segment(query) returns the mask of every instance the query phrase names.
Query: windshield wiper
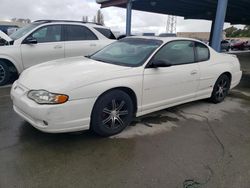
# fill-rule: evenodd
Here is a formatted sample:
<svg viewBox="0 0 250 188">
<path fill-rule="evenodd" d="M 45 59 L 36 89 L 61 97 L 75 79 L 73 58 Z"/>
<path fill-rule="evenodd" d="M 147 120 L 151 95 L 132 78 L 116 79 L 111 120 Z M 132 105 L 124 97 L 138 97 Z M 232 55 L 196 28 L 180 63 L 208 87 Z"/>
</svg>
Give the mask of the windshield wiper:
<svg viewBox="0 0 250 188">
<path fill-rule="evenodd" d="M 110 65 L 110 62 L 100 59 L 92 59 L 94 60 L 106 63 L 109 63 Z"/>
</svg>

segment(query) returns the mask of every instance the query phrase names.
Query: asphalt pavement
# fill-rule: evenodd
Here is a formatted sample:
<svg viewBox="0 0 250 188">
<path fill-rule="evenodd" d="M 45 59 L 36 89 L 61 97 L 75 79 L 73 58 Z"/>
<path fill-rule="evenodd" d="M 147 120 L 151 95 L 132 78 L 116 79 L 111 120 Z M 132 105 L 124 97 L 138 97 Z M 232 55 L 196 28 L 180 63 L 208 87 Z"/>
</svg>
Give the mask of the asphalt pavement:
<svg viewBox="0 0 250 188">
<path fill-rule="evenodd" d="M 108 138 L 100 138 L 88 131 L 64 134 L 46 134 L 35 129 L 14 113 L 9 94 L 10 87 L 0 88 L 0 188 L 53 187 L 97 187 L 106 188 L 129 187 L 198 188 L 202 187 L 213 188 L 250 188 L 250 75 L 247 70 L 250 64 L 250 53 L 238 54 L 245 72 L 240 85 L 234 89 L 223 103 L 217 104 L 212 104 L 205 100 L 198 101 L 171 108 L 136 119 L 122 134 Z"/>
</svg>

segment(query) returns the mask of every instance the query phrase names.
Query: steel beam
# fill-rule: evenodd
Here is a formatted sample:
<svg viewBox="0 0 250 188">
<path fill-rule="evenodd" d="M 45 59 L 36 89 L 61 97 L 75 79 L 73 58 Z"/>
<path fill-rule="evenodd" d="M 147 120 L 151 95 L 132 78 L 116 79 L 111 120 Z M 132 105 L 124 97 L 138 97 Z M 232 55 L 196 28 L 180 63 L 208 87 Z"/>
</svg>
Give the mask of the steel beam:
<svg viewBox="0 0 250 188">
<path fill-rule="evenodd" d="M 130 36 L 131 34 L 131 27 L 132 21 L 131 23 L 132 17 L 132 0 L 128 0 L 127 5 L 126 20 L 126 36 Z"/>
<path fill-rule="evenodd" d="M 214 49 L 218 52 L 220 52 L 221 44 L 222 37 L 224 24 L 227 10 L 228 2 L 228 0 L 218 0 L 217 9 L 216 15 L 214 23 L 214 27 L 212 35 L 212 45 L 211 45 L 213 49 Z"/>
<path fill-rule="evenodd" d="M 113 0 L 111 1 L 102 1 L 104 2 L 100 1 L 96 1 L 96 2 L 101 4 L 101 8 L 104 8 L 112 6 L 119 6 L 127 3 L 127 0 Z"/>
<path fill-rule="evenodd" d="M 213 18 L 210 31 L 209 41 L 209 45 L 212 46 L 213 33 L 214 29 L 215 18 Z"/>
</svg>

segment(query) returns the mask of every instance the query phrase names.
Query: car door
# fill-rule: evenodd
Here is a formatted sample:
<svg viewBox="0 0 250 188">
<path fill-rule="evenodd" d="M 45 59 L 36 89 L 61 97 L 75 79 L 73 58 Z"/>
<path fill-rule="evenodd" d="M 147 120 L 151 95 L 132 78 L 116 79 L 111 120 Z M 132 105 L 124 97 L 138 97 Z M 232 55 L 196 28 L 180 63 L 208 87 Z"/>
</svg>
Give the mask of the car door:
<svg viewBox="0 0 250 188">
<path fill-rule="evenodd" d="M 62 29 L 61 25 L 48 25 L 40 28 L 39 28 L 31 34 L 25 39 L 24 40 L 21 45 L 21 51 L 23 64 L 24 68 L 27 68 L 34 65 L 48 61 L 54 60 L 57 59 L 64 58 L 64 42 L 62 39 Z M 27 40 L 32 39 L 32 43 Z"/>
<path fill-rule="evenodd" d="M 144 73 L 143 90 L 143 112 L 151 109 L 163 107 L 168 105 L 175 104 L 190 100 L 195 97 L 199 82 L 199 66 L 195 62 L 194 45 L 194 41 L 184 40 L 176 40 L 168 43 L 159 50 L 153 57 L 148 65 L 145 69 Z M 166 62 L 166 67 L 157 67 L 151 66 L 153 62 L 158 62 Z"/>
<path fill-rule="evenodd" d="M 208 47 L 204 44 L 199 42 L 195 42 L 196 57 L 196 61 L 200 63 L 198 63 L 200 71 L 199 86 L 197 92 L 197 97 L 207 96 L 211 95 L 213 89 L 213 85 L 214 85 L 217 78 L 215 73 L 217 72 L 217 63 L 214 63 L 212 59 L 211 61 L 210 55 L 210 51 Z"/>
<path fill-rule="evenodd" d="M 80 25 L 66 25 L 64 26 L 65 30 L 65 57 L 83 56 L 90 55 L 98 50 L 98 39 L 97 37 L 91 30 L 84 26 Z"/>
</svg>

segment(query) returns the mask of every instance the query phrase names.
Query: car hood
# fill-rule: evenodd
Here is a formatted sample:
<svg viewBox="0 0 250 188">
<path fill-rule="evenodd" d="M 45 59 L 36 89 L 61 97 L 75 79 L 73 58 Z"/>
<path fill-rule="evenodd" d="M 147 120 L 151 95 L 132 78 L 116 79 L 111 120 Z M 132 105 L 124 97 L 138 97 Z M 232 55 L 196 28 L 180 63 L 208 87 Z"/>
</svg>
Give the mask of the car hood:
<svg viewBox="0 0 250 188">
<path fill-rule="evenodd" d="M 12 40 L 9 36 L 0 30 L 0 38 L 1 38 L 8 42 L 11 42 Z"/>
<path fill-rule="evenodd" d="M 42 89 L 52 92 L 68 92 L 80 87 L 105 80 L 112 79 L 118 76 L 121 76 L 120 72 L 132 68 L 122 66 L 105 63 L 93 60 L 88 58 L 82 57 L 75 57 L 73 58 L 69 58 L 52 61 L 34 66 L 24 71 L 19 78 L 18 83 L 31 90 Z"/>
</svg>

